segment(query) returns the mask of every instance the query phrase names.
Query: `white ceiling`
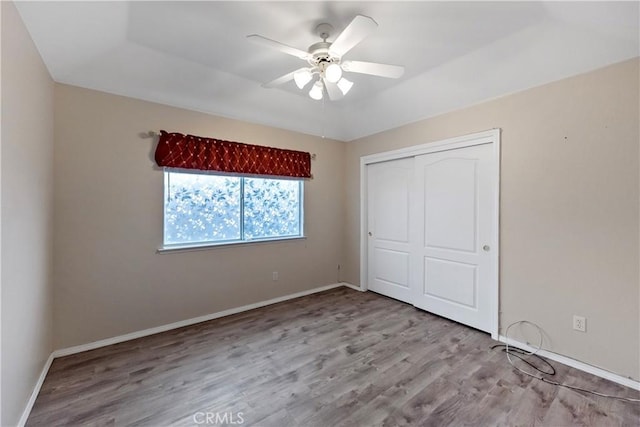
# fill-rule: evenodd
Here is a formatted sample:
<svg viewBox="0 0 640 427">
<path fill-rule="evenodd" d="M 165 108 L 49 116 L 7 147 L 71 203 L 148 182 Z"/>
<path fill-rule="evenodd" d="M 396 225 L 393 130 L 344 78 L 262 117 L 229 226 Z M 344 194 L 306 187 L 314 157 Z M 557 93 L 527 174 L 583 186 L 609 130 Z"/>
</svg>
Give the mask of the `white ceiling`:
<svg viewBox="0 0 640 427">
<path fill-rule="evenodd" d="M 372 1 L 350 2 L 78 2 L 18 2 L 17 7 L 54 80 L 64 83 L 346 141 L 614 63 L 639 55 L 639 2 L 382 2 Z M 348 53 L 344 58 L 405 65 L 405 75 L 397 80 L 354 74 L 347 76 L 356 83 L 350 93 L 341 101 L 313 101 L 292 82 L 271 90 L 260 85 L 306 64 L 302 60 L 250 43 L 244 36 L 255 33 L 304 50 L 320 39 L 312 32 L 318 23 L 329 22 L 339 33 L 356 14 L 371 16 L 379 25 L 378 30 Z"/>
</svg>

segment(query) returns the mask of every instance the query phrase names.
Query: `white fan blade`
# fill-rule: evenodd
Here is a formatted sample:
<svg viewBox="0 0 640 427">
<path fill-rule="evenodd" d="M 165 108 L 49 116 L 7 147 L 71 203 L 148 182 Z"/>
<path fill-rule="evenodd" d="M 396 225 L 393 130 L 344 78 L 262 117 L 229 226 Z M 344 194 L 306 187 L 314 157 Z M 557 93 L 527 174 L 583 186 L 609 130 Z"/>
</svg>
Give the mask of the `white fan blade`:
<svg viewBox="0 0 640 427">
<path fill-rule="evenodd" d="M 404 67 L 395 65 L 384 64 L 360 61 L 344 61 L 341 65 L 344 71 L 371 75 L 389 78 L 400 78 L 404 73 Z"/>
<path fill-rule="evenodd" d="M 262 84 L 263 87 L 268 88 L 272 88 L 280 85 L 294 79 L 294 74 L 298 72 L 307 69 L 305 68 L 300 68 L 282 76 L 270 82 Z"/>
<path fill-rule="evenodd" d="M 344 55 L 366 37 L 375 31 L 378 25 L 372 18 L 360 15 L 357 15 L 335 40 L 330 46 L 329 51 L 332 56 L 342 57 Z"/>
<path fill-rule="evenodd" d="M 265 46 L 305 60 L 309 58 L 309 53 L 301 50 L 281 43 L 264 37 L 256 34 L 247 36 L 247 39 L 257 44 Z"/>
<path fill-rule="evenodd" d="M 343 96 L 342 92 L 339 88 L 336 83 L 332 83 L 328 81 L 325 79 L 323 79 L 327 92 L 329 96 L 330 100 L 335 101 L 343 98 Z"/>
</svg>

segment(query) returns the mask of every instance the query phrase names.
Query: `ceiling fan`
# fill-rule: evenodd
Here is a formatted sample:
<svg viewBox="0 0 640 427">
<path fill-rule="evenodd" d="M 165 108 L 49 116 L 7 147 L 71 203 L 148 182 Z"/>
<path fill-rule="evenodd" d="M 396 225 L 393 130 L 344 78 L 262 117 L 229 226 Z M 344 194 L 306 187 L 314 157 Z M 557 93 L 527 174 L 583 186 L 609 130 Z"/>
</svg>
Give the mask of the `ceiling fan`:
<svg viewBox="0 0 640 427">
<path fill-rule="evenodd" d="M 343 60 L 344 55 L 369 35 L 374 32 L 378 25 L 372 18 L 361 15 L 357 15 L 345 29 L 331 42 L 327 41 L 334 29 L 330 24 L 322 23 L 316 27 L 316 34 L 323 40 L 311 45 L 306 52 L 259 35 L 252 35 L 246 36 L 249 40 L 258 44 L 272 48 L 306 61 L 310 65 L 291 72 L 262 85 L 263 87 L 271 88 L 293 80 L 300 90 L 305 88 L 311 81 L 316 79 L 309 92 L 309 96 L 317 101 L 323 98 L 325 90 L 331 100 L 338 100 L 348 93 L 354 83 L 343 77 L 343 72 L 359 73 L 389 78 L 400 78 L 404 72 L 403 66 L 348 60 Z"/>
</svg>

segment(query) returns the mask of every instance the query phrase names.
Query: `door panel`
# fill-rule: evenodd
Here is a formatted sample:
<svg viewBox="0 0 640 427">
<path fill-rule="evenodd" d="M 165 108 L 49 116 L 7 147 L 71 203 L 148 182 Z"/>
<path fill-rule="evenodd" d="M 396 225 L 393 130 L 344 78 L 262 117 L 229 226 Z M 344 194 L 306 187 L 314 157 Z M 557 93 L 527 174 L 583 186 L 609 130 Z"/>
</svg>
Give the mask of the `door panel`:
<svg viewBox="0 0 640 427">
<path fill-rule="evenodd" d="M 409 287 L 409 254 L 405 252 L 400 252 L 379 248 L 375 248 L 374 263 L 376 279 L 407 288 Z"/>
<path fill-rule="evenodd" d="M 410 211 L 411 189 L 413 185 L 413 158 L 373 164 L 367 167 L 368 181 L 368 288 L 373 291 L 407 302 L 411 302 L 411 297 L 409 277 L 411 264 L 410 249 Z"/>
<path fill-rule="evenodd" d="M 425 168 L 423 185 L 424 189 L 425 234 L 424 239 L 427 247 L 447 249 L 472 252 L 476 246 L 477 227 L 477 159 L 451 158 L 437 161 Z"/>
<path fill-rule="evenodd" d="M 424 283 L 424 294 L 434 298 L 439 299 L 473 308 L 477 307 L 476 296 L 477 279 L 476 278 L 477 266 L 446 260 L 424 257 L 425 264 L 424 267 L 425 276 Z"/>
<path fill-rule="evenodd" d="M 376 239 L 404 243 L 408 243 L 409 211 L 408 207 L 409 199 L 410 169 L 406 169 L 406 163 L 403 159 L 399 164 L 385 164 L 375 165 L 372 170 L 374 176 L 372 189 L 373 193 L 375 220 L 373 224 L 373 229 Z"/>
<path fill-rule="evenodd" d="M 498 277 L 493 267 L 495 260 L 491 251 L 493 235 L 494 204 L 492 174 L 492 144 L 480 145 L 422 155 L 415 158 L 415 203 L 411 228 L 419 238 L 414 240 L 411 251 L 413 268 L 410 282 L 418 284 L 413 289 L 413 304 L 418 307 L 484 331 L 491 331 L 493 307 L 491 300 L 491 291 Z"/>
</svg>

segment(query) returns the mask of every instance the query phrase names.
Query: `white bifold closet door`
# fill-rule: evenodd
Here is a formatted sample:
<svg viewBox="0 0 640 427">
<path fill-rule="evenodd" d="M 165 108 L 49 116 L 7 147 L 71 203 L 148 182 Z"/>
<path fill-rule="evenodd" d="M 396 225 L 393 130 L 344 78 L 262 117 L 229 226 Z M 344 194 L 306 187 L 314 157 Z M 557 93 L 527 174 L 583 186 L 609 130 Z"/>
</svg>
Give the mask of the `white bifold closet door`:
<svg viewBox="0 0 640 427">
<path fill-rule="evenodd" d="M 408 158 L 369 165 L 367 169 L 368 199 L 368 289 L 411 304 L 413 296 L 410 287 L 409 279 L 410 273 L 410 202 L 412 198 L 413 177 L 413 158 Z"/>
<path fill-rule="evenodd" d="M 475 146 L 423 155 L 415 158 L 415 198 L 412 233 L 415 237 L 412 249 L 412 303 L 417 307 L 487 332 L 491 331 L 493 311 L 491 287 L 496 279 L 492 250 L 493 228 L 495 211 L 492 176 L 492 144 Z"/>
<path fill-rule="evenodd" d="M 497 274 L 492 250 L 495 216 L 492 144 L 483 144 L 368 165 L 368 289 L 412 304 L 417 307 L 490 333 L 494 308 L 492 304 L 492 286 L 496 286 Z"/>
</svg>

